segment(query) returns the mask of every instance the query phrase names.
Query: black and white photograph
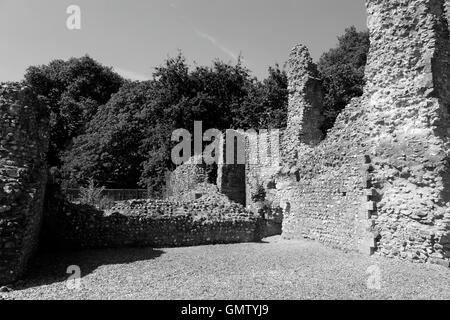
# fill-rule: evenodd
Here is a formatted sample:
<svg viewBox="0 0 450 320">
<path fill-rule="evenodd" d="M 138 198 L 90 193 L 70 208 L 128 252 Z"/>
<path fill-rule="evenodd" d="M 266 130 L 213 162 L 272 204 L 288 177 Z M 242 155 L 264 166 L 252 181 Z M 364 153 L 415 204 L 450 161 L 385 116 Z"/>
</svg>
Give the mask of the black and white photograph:
<svg viewBox="0 0 450 320">
<path fill-rule="evenodd" d="M 0 304 L 41 300 L 91 300 L 166 302 L 167 319 L 283 319 L 274 302 L 389 301 L 450 300 L 450 0 L 0 0 Z"/>
</svg>

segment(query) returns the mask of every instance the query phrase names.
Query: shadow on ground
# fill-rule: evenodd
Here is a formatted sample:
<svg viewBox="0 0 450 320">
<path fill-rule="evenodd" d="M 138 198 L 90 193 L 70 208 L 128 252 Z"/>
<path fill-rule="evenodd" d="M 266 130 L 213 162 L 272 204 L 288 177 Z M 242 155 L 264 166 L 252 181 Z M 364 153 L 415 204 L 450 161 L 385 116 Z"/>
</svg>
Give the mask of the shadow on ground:
<svg viewBox="0 0 450 320">
<path fill-rule="evenodd" d="M 122 249 L 104 249 L 76 251 L 47 251 L 41 252 L 31 261 L 27 272 L 21 281 L 18 282 L 13 286 L 14 290 L 21 290 L 65 281 L 74 273 L 67 273 L 69 266 L 79 266 L 82 278 L 90 274 L 100 267 L 105 265 L 126 264 L 141 261 L 146 261 L 159 258 L 165 251 L 151 248 L 124 248 Z"/>
</svg>

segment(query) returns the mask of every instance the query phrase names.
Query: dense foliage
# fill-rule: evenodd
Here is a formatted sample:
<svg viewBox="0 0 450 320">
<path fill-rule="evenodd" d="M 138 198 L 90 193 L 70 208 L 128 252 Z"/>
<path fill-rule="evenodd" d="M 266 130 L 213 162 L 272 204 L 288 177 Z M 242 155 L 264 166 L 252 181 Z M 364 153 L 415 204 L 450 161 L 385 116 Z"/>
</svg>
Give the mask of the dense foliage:
<svg viewBox="0 0 450 320">
<path fill-rule="evenodd" d="M 261 82 L 256 82 L 249 87 L 248 94 L 242 105 L 236 109 L 233 121 L 234 128 L 245 129 L 253 128 L 257 129 L 261 128 L 268 129 L 281 129 L 287 127 L 288 86 L 287 73 L 277 65 L 274 67 L 269 67 L 269 76 Z"/>
<path fill-rule="evenodd" d="M 50 138 L 50 149 L 48 155 L 49 166 L 57 166 L 61 165 L 60 155 L 70 144 L 72 139 L 85 131 L 86 126 L 97 112 L 99 106 L 108 102 L 112 95 L 118 91 L 124 81 L 121 77 L 109 68 L 103 66 L 88 56 L 77 59 L 73 58 L 67 61 L 55 60 L 47 65 L 29 67 L 25 75 L 25 80 L 41 97 L 50 107 L 52 116 Z"/>
<path fill-rule="evenodd" d="M 325 94 L 324 98 L 325 120 L 323 131 L 325 132 L 332 128 L 337 117 L 347 104 L 354 98 L 362 95 L 365 82 L 364 73 L 369 47 L 369 31 L 358 32 L 355 27 L 351 27 L 346 30 L 344 35 L 338 38 L 338 46 L 323 54 L 319 61 L 318 66 L 323 82 Z"/>
<path fill-rule="evenodd" d="M 46 66 L 30 67 L 25 76 L 26 82 L 37 91 L 52 110 L 51 143 L 49 154 L 49 164 L 60 168 L 66 185 L 74 187 L 92 184 L 113 188 L 147 188 L 157 196 L 163 191 L 167 172 L 175 168 L 169 156 L 175 143 L 171 141 L 172 131 L 183 127 L 192 133 L 194 121 L 202 121 L 204 130 L 215 128 L 221 130 L 230 129 L 258 129 L 285 128 L 287 120 L 288 86 L 286 72 L 277 65 L 269 68 L 268 77 L 259 82 L 240 61 L 233 65 L 215 60 L 211 66 L 197 66 L 191 69 L 181 54 L 174 58 L 169 58 L 156 69 L 151 80 L 143 82 L 126 81 L 114 72 L 87 56 L 66 61 L 56 60 Z M 364 83 L 364 72 L 369 44 L 368 32 L 357 32 L 354 27 L 346 30 L 345 34 L 339 38 L 338 46 L 323 55 L 318 64 L 325 90 L 325 111 L 326 121 L 323 129 L 328 131 L 332 127 L 337 116 L 353 97 L 361 96 Z"/>
<path fill-rule="evenodd" d="M 65 153 L 63 171 L 68 181 L 73 184 L 85 184 L 91 176 L 98 183 L 109 187 L 132 188 L 143 186 L 147 187 L 157 195 L 161 192 L 164 185 L 166 171 L 174 169 L 170 156 L 174 144 L 171 140 L 172 132 L 180 127 L 192 132 L 194 121 L 202 121 L 204 130 L 212 128 L 223 130 L 231 128 L 242 129 L 286 126 L 287 104 L 287 78 L 285 73 L 277 66 L 269 70 L 269 77 L 262 82 L 257 81 L 239 61 L 236 65 L 230 65 L 216 60 L 211 67 L 198 66 L 191 70 L 180 54 L 177 58 L 170 58 L 161 66 L 156 69 L 152 80 L 145 82 L 126 83 L 112 98 L 106 105 L 102 106 L 89 124 L 86 133 L 75 138 L 73 147 Z"/>
</svg>

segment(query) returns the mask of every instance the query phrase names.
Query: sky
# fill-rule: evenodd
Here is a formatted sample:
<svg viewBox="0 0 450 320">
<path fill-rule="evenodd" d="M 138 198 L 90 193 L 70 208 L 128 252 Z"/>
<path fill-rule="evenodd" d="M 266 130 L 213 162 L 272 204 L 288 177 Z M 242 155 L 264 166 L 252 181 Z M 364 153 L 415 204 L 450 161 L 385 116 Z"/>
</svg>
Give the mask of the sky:
<svg viewBox="0 0 450 320">
<path fill-rule="evenodd" d="M 287 59 L 291 48 L 300 43 L 307 45 L 314 59 L 318 59 L 323 52 L 336 45 L 338 36 L 349 26 L 354 25 L 360 30 L 366 29 L 365 0 L 75 0 L 0 0 L 0 81 L 21 81 L 27 66 L 46 64 L 55 59 L 65 59 L 87 55 L 112 68 L 125 77 L 134 80 L 145 80 L 150 78 L 156 66 L 161 65 L 167 57 L 176 55 L 181 50 L 190 65 L 209 65 L 216 58 L 232 63 L 241 55 L 246 66 L 260 79 L 266 77 L 268 67 L 278 63 L 282 66 Z M 77 4 L 81 13 L 81 30 L 70 30 L 66 24 L 68 18 L 67 7 Z"/>
</svg>

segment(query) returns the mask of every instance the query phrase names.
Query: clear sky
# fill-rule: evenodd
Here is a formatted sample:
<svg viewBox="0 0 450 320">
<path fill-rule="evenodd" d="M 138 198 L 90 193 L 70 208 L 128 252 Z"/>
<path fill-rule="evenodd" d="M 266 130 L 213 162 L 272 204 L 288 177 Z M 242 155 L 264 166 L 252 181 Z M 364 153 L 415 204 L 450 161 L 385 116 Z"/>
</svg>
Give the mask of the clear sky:
<svg viewBox="0 0 450 320">
<path fill-rule="evenodd" d="M 154 67 L 161 64 L 167 56 L 175 56 L 181 49 L 190 64 L 209 65 L 213 59 L 219 58 L 225 61 L 234 61 L 241 52 L 246 64 L 259 79 L 266 76 L 268 66 L 286 61 L 291 48 L 298 43 L 307 44 L 315 60 L 337 42 L 336 37 L 342 33 L 346 27 L 354 25 L 359 29 L 366 29 L 365 0 L 360 0 L 0 0 L 0 81 L 22 80 L 25 69 L 31 65 L 45 64 L 56 58 L 78 57 L 87 54 L 129 78 L 139 80 L 150 78 Z M 81 30 L 70 30 L 66 27 L 67 9 L 71 5 L 78 5 L 81 9 Z"/>
</svg>

